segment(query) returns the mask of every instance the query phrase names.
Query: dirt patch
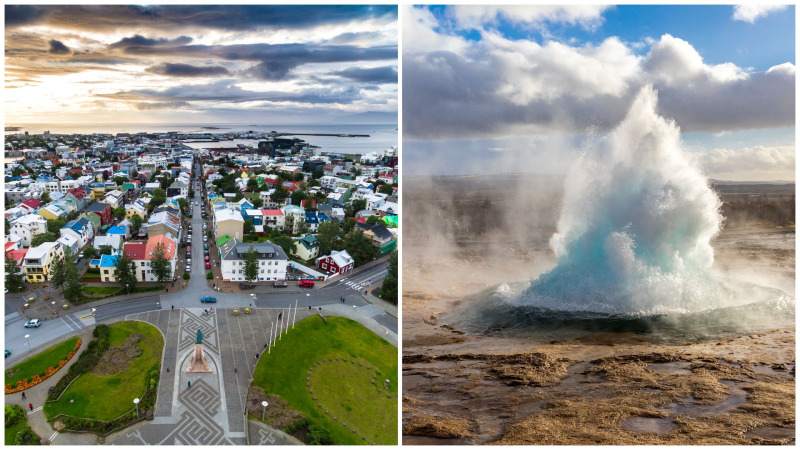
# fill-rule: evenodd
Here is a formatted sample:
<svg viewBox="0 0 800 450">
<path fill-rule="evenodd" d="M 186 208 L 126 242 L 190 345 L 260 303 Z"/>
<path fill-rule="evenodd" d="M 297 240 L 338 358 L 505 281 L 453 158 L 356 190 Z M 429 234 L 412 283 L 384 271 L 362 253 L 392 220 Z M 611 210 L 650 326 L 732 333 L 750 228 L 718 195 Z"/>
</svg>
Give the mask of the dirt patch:
<svg viewBox="0 0 800 450">
<path fill-rule="evenodd" d="M 268 424 L 274 428 L 284 430 L 287 426 L 295 423 L 304 418 L 302 414 L 290 408 L 287 402 L 283 400 L 277 395 L 267 395 L 265 391 L 261 388 L 252 386 L 248 389 L 247 402 L 247 412 L 259 420 L 264 412 L 262 403 L 265 399 L 268 403 L 266 411 L 266 419 Z"/>
<path fill-rule="evenodd" d="M 129 362 L 144 353 L 138 344 L 144 336 L 137 333 L 133 333 L 119 346 L 110 347 L 101 357 L 93 372 L 98 375 L 102 376 L 115 374 L 127 371 Z"/>
<path fill-rule="evenodd" d="M 470 436 L 470 422 L 464 419 L 449 415 L 416 415 L 403 426 L 403 434 L 408 435 L 422 436 L 443 439 L 465 438 Z"/>
<path fill-rule="evenodd" d="M 407 348 L 423 346 L 434 346 L 454 344 L 464 342 L 464 338 L 453 336 L 427 335 L 425 336 L 420 336 L 403 340 L 403 347 Z"/>
</svg>

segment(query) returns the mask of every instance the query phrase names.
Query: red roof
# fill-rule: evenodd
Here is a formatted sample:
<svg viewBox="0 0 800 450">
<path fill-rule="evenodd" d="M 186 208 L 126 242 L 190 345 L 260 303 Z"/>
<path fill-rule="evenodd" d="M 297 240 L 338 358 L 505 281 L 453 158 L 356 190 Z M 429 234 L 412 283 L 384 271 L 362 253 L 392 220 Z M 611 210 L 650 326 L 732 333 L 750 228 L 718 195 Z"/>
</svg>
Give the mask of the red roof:
<svg viewBox="0 0 800 450">
<path fill-rule="evenodd" d="M 147 248 L 147 244 L 142 242 L 128 242 L 124 244 L 124 251 L 128 254 L 131 259 L 136 260 L 141 260 L 146 259 L 145 257 Z"/>
<path fill-rule="evenodd" d="M 284 215 L 282 210 L 278 209 L 261 209 L 261 212 L 263 216 L 282 216 Z"/>
<path fill-rule="evenodd" d="M 5 244 L 5 248 L 7 251 L 9 247 L 17 245 L 16 244 L 16 242 L 6 242 Z"/>
<path fill-rule="evenodd" d="M 7 254 L 8 256 L 16 261 L 18 265 L 22 265 L 19 263 L 21 263 L 27 253 L 29 249 L 28 248 L 24 248 L 20 250 L 8 251 Z"/>
<path fill-rule="evenodd" d="M 173 259 L 175 254 L 176 248 L 176 243 L 163 235 L 160 235 L 151 237 L 147 242 L 146 247 L 146 254 L 145 259 L 152 259 L 152 255 L 156 247 L 159 243 L 163 244 L 164 248 L 165 257 L 168 259 Z"/>
<path fill-rule="evenodd" d="M 366 224 L 366 218 L 362 217 L 358 217 L 360 218 L 354 218 L 355 221 L 359 223 Z"/>
<path fill-rule="evenodd" d="M 30 198 L 20 203 L 27 206 L 32 209 L 38 208 L 42 204 L 40 200 L 34 198 Z"/>
<path fill-rule="evenodd" d="M 301 205 L 300 206 L 305 208 L 309 200 L 305 199 L 301 201 Z M 315 200 L 311 200 L 311 205 L 312 207 L 316 206 L 316 202 L 317 203 Z"/>
<path fill-rule="evenodd" d="M 272 185 L 276 185 L 278 180 L 270 178 L 265 178 L 264 181 L 264 183 Z"/>
<path fill-rule="evenodd" d="M 75 188 L 68 191 L 71 194 L 79 200 L 83 198 L 87 195 L 87 192 L 83 189 L 84 188 L 80 186 Z"/>
</svg>

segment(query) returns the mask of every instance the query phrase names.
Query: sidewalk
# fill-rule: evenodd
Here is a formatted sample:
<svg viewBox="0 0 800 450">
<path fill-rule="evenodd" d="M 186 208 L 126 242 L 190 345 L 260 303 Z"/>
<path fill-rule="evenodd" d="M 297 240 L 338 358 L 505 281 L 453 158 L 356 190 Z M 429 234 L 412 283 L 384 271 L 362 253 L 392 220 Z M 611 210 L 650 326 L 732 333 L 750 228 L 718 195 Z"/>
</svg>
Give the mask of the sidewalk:
<svg viewBox="0 0 800 450">
<path fill-rule="evenodd" d="M 372 294 L 382 286 L 383 280 L 381 281 L 377 283 L 370 289 L 366 295 L 362 291 L 361 294 L 362 296 L 367 302 L 377 306 L 390 315 L 396 319 L 398 318 L 398 306 L 380 298 Z"/>
</svg>

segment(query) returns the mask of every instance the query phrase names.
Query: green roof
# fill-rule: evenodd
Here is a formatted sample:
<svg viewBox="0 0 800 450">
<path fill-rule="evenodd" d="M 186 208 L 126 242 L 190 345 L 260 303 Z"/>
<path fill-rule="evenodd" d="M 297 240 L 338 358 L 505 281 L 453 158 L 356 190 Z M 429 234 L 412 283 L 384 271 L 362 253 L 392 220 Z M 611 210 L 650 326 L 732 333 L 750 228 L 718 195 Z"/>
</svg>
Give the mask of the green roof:
<svg viewBox="0 0 800 450">
<path fill-rule="evenodd" d="M 395 228 L 398 226 L 398 216 L 394 215 L 388 215 L 383 217 L 383 222 L 388 226 Z"/>
<path fill-rule="evenodd" d="M 230 241 L 232 239 L 228 234 L 224 235 L 217 240 L 217 247 L 219 247 Z"/>
</svg>

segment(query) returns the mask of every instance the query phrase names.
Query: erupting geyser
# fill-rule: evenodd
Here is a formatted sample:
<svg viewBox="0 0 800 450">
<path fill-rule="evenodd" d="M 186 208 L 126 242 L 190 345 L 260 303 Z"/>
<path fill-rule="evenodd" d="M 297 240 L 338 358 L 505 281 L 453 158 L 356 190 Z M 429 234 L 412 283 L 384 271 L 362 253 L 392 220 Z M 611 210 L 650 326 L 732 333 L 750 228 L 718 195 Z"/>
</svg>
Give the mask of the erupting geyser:
<svg viewBox="0 0 800 450">
<path fill-rule="evenodd" d="M 720 201 L 697 165 L 681 148 L 678 126 L 656 113 L 657 94 L 649 87 L 642 90 L 633 103 L 627 116 L 602 144 L 578 160 L 567 177 L 564 201 L 556 234 L 549 240 L 558 262 L 556 267 L 533 282 L 528 290 L 509 302 L 516 305 L 567 311 L 581 311 L 614 314 L 640 314 L 647 315 L 702 311 L 730 304 L 731 293 L 709 275 L 714 256 L 710 242 L 721 230 Z"/>
</svg>

